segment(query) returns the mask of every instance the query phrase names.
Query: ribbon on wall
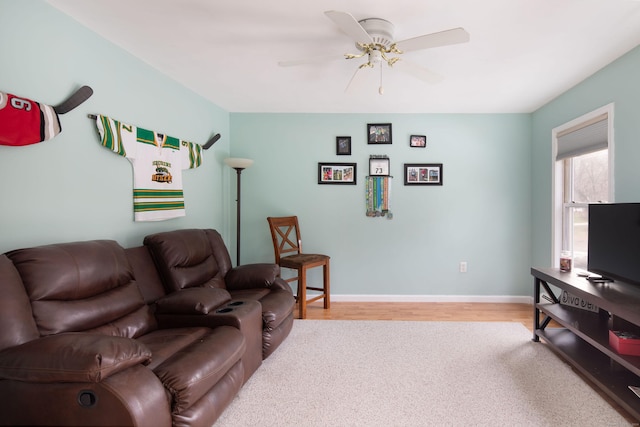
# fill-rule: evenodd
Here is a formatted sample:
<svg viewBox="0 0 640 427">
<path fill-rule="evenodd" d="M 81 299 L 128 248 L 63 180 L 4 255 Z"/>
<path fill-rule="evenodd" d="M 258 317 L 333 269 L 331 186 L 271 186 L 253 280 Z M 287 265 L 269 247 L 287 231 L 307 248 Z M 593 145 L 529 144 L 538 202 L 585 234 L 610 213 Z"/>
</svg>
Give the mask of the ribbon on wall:
<svg viewBox="0 0 640 427">
<path fill-rule="evenodd" d="M 391 188 L 392 176 L 367 176 L 365 184 L 366 214 L 369 217 L 387 217 L 388 219 L 392 219 L 393 215 L 390 209 Z"/>
</svg>

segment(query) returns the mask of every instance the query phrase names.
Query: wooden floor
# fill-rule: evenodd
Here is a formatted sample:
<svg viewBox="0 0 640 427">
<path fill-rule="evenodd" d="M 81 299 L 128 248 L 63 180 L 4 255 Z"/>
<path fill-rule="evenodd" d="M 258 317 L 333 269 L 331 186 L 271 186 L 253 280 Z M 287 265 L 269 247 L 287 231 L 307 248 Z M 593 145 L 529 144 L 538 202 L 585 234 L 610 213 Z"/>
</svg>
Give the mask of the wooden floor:
<svg viewBox="0 0 640 427">
<path fill-rule="evenodd" d="M 308 305 L 307 310 L 307 318 L 318 320 L 384 320 L 435 321 L 499 321 L 520 322 L 532 331 L 533 323 L 532 319 L 533 313 L 533 307 L 527 304 L 505 303 L 461 303 L 417 302 L 413 303 L 401 302 L 331 302 L 331 309 L 325 311 L 322 307 L 322 300 Z"/>
<path fill-rule="evenodd" d="M 533 307 L 528 304 L 506 303 L 447 303 L 417 302 L 413 303 L 401 302 L 331 302 L 331 308 L 327 310 L 322 309 L 322 301 L 317 301 L 307 306 L 307 319 L 320 320 L 395 320 L 418 321 L 495 321 L 520 322 L 533 333 Z M 574 369 L 577 374 L 598 393 L 632 425 L 638 425 L 638 421 L 594 385 L 579 372 Z M 559 326 L 552 323 L 548 327 Z"/>
</svg>

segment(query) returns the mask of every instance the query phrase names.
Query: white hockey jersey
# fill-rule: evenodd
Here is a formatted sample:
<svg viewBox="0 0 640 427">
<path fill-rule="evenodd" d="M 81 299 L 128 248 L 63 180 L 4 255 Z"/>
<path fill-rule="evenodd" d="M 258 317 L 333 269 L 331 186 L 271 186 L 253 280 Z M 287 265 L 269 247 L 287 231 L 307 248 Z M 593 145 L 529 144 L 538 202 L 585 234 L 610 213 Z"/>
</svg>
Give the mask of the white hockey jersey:
<svg viewBox="0 0 640 427">
<path fill-rule="evenodd" d="M 99 114 L 96 123 L 103 146 L 128 159 L 132 163 L 134 183 L 133 193 L 134 221 L 156 221 L 185 216 L 185 211 L 182 181 L 182 170 L 199 167 L 202 161 L 202 147 L 198 144 L 180 140 L 176 138 L 123 123 Z"/>
</svg>

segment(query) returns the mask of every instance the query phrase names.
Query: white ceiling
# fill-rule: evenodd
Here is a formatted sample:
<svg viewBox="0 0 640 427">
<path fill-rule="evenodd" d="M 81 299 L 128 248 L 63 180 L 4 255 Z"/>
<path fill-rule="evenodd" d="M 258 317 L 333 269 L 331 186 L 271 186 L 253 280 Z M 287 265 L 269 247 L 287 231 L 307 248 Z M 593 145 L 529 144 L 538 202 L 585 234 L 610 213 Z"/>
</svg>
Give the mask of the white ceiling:
<svg viewBox="0 0 640 427">
<path fill-rule="evenodd" d="M 313 0 L 47 0 L 54 6 L 109 40 L 228 111 L 238 112 L 477 113 L 516 113 L 533 111 L 630 50 L 640 44 L 640 1 L 634 0 Z M 396 68 L 383 67 L 384 96 L 378 94 L 380 70 L 363 69 L 347 93 L 344 89 L 362 60 L 342 60 L 343 53 L 357 53 L 353 42 L 324 13 L 327 9 L 350 12 L 357 20 L 373 17 L 385 19 L 395 24 L 395 41 L 462 26 L 471 35 L 469 43 L 404 53 L 406 58 L 444 76 L 444 80 L 436 84 L 428 84 Z M 281 68 L 277 61 L 310 58 L 331 55 L 337 59 L 320 64 Z"/>
</svg>

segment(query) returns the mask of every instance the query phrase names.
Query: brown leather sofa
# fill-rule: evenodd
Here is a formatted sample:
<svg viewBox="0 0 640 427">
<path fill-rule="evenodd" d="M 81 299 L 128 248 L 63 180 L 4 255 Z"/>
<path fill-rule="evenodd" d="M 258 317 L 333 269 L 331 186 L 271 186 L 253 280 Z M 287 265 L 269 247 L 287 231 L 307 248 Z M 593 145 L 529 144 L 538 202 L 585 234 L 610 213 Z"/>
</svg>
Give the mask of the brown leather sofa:
<svg viewBox="0 0 640 427">
<path fill-rule="evenodd" d="M 226 274 L 220 278 L 227 287 L 247 288 L 234 296 L 224 287 L 192 286 L 168 293 L 162 285 L 164 272 L 156 268 L 147 246 L 125 249 L 110 239 L 49 245 L 12 251 L 0 256 L 0 425 L 212 426 L 249 377 L 261 365 L 264 332 L 262 299 L 280 301 L 285 307 L 275 309 L 276 313 L 294 312 L 290 299 L 279 294 L 288 291 L 274 284 L 273 271 L 264 277 L 267 265 L 248 266 L 238 269 L 224 268 Z M 284 323 L 289 315 L 283 315 L 281 333 L 269 340 L 271 351 L 285 339 L 291 327 Z M 199 249 L 187 248 L 187 252 L 199 253 Z M 251 290 L 256 282 L 261 290 Z M 186 247 L 180 246 L 175 249 L 181 253 Z M 213 230 L 201 231 L 208 236 Z M 189 236 L 195 231 L 184 231 Z M 275 297 L 268 296 L 273 289 Z"/>
</svg>

